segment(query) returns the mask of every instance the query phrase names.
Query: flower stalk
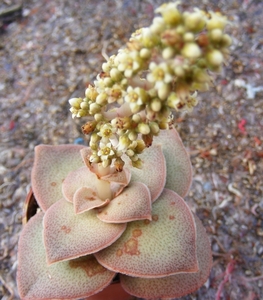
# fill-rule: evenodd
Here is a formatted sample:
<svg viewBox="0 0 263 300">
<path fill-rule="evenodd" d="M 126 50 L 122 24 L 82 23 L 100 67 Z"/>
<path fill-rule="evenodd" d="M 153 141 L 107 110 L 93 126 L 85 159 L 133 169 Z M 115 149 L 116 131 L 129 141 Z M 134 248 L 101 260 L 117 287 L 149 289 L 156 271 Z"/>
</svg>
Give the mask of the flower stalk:
<svg viewBox="0 0 263 300">
<path fill-rule="evenodd" d="M 134 156 L 129 155 L 131 145 L 134 140 L 148 141 L 144 146 L 149 147 L 149 137 L 157 136 L 160 130 L 169 128 L 173 114 L 184 110 L 191 111 L 197 104 L 197 91 L 205 91 L 209 89 L 212 81 L 209 71 L 220 71 L 225 58 L 228 54 L 228 48 L 231 43 L 231 38 L 223 32 L 228 22 L 226 18 L 219 13 L 205 12 L 196 8 L 191 12 L 180 12 L 179 7 L 179 2 L 164 4 L 155 11 L 161 15 L 154 18 L 152 24 L 133 33 L 125 48 L 119 50 L 118 54 L 110 57 L 102 66 L 103 72 L 98 75 L 93 85 L 89 86 L 85 93 L 85 98 L 74 98 L 69 100 L 73 117 L 94 116 L 94 122 L 84 126 L 83 134 L 95 133 L 100 137 L 96 142 L 96 148 L 93 141 L 90 145 L 94 150 L 94 154 L 91 158 L 91 163 L 101 163 L 105 167 L 111 164 L 123 154 L 127 155 L 137 168 L 140 164 L 135 162 Z M 101 155 L 105 144 L 109 145 L 111 155 Z M 111 126 L 111 138 L 104 136 L 104 128 Z M 135 114 L 140 116 L 140 122 L 133 122 Z"/>
</svg>

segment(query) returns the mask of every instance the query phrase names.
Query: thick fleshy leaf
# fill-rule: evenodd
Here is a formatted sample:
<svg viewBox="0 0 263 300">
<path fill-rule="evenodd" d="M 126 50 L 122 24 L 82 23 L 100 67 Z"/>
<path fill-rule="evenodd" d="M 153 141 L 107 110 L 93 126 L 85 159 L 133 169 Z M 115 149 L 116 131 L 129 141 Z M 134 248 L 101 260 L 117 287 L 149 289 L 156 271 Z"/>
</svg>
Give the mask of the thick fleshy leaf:
<svg viewBox="0 0 263 300">
<path fill-rule="evenodd" d="M 151 194 L 152 202 L 153 202 L 158 198 L 162 191 L 164 187 L 166 179 L 166 164 L 162 149 L 160 145 L 156 145 L 150 147 L 143 152 L 140 156 L 143 162 L 143 166 L 142 169 L 135 168 L 130 166 L 132 175 L 131 178 L 131 182 L 141 182 L 145 184 L 149 189 Z M 130 165 L 129 159 L 124 157 L 125 162 L 126 160 L 126 165 Z"/>
<path fill-rule="evenodd" d="M 75 258 L 96 252 L 110 245 L 120 237 L 126 227 L 126 224 L 111 224 L 103 222 L 97 218 L 97 213 L 93 210 L 77 215 L 74 212 L 73 204 L 61 199 L 49 208 L 45 214 L 44 219 L 44 240 L 47 256 L 47 260 L 49 264 L 56 262 Z"/>
<path fill-rule="evenodd" d="M 111 182 L 113 182 L 118 183 L 122 185 L 127 186 L 131 178 L 131 173 L 129 169 L 128 168 L 124 168 L 122 172 L 118 172 L 114 171 L 111 173 L 105 176 L 101 177 L 101 179 Z"/>
<path fill-rule="evenodd" d="M 198 266 L 196 254 L 196 230 L 193 216 L 189 208 L 183 199 L 174 192 L 165 188 L 162 194 L 152 207 L 152 221 L 147 220 L 128 223 L 126 231 L 122 235 L 117 241 L 107 248 L 95 254 L 96 257 L 101 264 L 107 268 L 113 271 L 126 274 L 131 276 L 140 277 L 152 278 L 165 276 L 183 272 L 194 272 L 198 271 Z"/>
<path fill-rule="evenodd" d="M 151 198 L 149 190 L 146 185 L 138 182 L 134 182 L 124 189 L 121 194 L 112 200 L 107 206 L 100 209 L 98 215 L 99 219 L 105 222 L 113 223 L 117 223 L 130 222 L 130 221 L 146 219 L 151 220 Z"/>
<path fill-rule="evenodd" d="M 73 202 L 73 198 L 76 191 L 80 188 L 85 187 L 90 188 L 96 191 L 96 184 L 97 176 L 93 173 L 85 166 L 71 172 L 68 175 L 65 179 L 62 184 L 62 191 L 64 198 L 70 202 Z"/>
<path fill-rule="evenodd" d="M 161 144 L 166 161 L 167 174 L 165 187 L 174 191 L 182 197 L 185 197 L 189 190 L 191 184 L 192 176 L 192 168 L 189 156 L 185 148 L 177 131 L 174 128 L 169 130 L 162 130 L 158 136 L 154 138 L 153 145 Z"/>
<path fill-rule="evenodd" d="M 39 205 L 43 211 L 46 211 L 52 204 L 61 199 L 62 195 L 61 188 L 62 183 L 65 178 L 70 171 L 75 170 L 84 165 L 80 154 L 80 150 L 84 147 L 79 145 L 61 145 L 57 146 L 43 145 L 39 145 L 35 147 L 35 161 L 33 166 L 31 179 L 32 183 L 32 188 L 35 196 Z"/>
<path fill-rule="evenodd" d="M 196 217 L 195 217 L 197 232 L 197 255 L 199 266 L 199 271 L 196 273 L 183 273 L 162 278 L 153 278 L 155 279 L 132 277 L 120 274 L 121 283 L 125 290 L 129 293 L 140 298 L 155 298 L 178 298 L 186 295 L 200 288 L 206 281 L 209 275 L 212 265 L 212 259 L 210 242 L 205 230 L 200 220 Z"/>
<path fill-rule="evenodd" d="M 79 214 L 89 210 L 107 205 L 110 201 L 109 199 L 108 199 L 104 201 L 99 198 L 94 190 L 90 188 L 83 187 L 78 190 L 77 190 L 73 198 L 74 210 L 76 214 Z"/>
<path fill-rule="evenodd" d="M 46 256 L 43 241 L 43 229 L 42 225 L 43 219 L 43 213 L 38 213 L 28 222 L 24 228 L 20 237 L 18 248 L 18 264 L 17 279 L 19 292 L 21 299 L 25 300 L 40 299 L 72 299 L 87 297 L 98 292 L 108 285 L 116 274 L 108 270 L 103 267 L 98 263 L 93 255 L 83 257 L 69 261 L 61 262 L 48 266 L 46 262 Z"/>
</svg>

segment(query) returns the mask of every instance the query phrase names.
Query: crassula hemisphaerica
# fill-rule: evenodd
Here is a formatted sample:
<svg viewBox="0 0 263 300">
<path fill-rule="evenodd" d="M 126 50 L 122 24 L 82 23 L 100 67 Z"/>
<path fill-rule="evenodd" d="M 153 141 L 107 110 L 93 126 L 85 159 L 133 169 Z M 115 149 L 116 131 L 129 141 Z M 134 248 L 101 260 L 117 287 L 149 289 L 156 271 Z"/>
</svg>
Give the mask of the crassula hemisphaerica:
<svg viewBox="0 0 263 300">
<path fill-rule="evenodd" d="M 158 14 L 148 28 L 142 28 L 133 34 L 126 46 L 115 55 L 108 58 L 94 83 L 87 88 L 84 98 L 74 98 L 69 100 L 73 117 L 87 117 L 87 122 L 82 126 L 83 133 L 89 136 L 89 147 L 74 145 L 51 146 L 39 145 L 35 151 L 35 161 L 32 173 L 32 188 L 40 209 L 38 213 L 28 221 L 22 232 L 19 243 L 18 262 L 18 286 L 21 299 L 77 299 L 92 296 L 107 287 L 118 272 L 122 287 L 131 295 L 147 299 L 181 297 L 198 289 L 208 278 L 212 261 L 209 240 L 204 228 L 183 199 L 189 189 L 191 181 L 191 165 L 187 153 L 173 124 L 173 114 L 182 110 L 191 110 L 197 104 L 196 91 L 206 91 L 211 83 L 210 71 L 220 71 L 223 62 L 231 42 L 230 37 L 223 32 L 228 20 L 221 14 L 194 9 L 190 12 L 179 12 L 178 3 L 167 3 L 155 10 Z"/>
</svg>

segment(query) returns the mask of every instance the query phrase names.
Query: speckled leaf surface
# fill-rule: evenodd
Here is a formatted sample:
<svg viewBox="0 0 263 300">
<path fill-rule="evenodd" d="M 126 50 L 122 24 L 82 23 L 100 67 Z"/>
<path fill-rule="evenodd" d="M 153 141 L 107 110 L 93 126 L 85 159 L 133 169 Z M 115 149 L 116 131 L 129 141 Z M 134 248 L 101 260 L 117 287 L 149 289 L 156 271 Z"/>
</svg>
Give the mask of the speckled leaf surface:
<svg viewBox="0 0 263 300">
<path fill-rule="evenodd" d="M 96 257 L 101 264 L 112 271 L 118 272 L 133 276 L 154 278 L 155 277 L 161 277 L 182 272 L 196 272 L 198 268 L 196 253 L 196 229 L 193 216 L 189 208 L 183 199 L 174 192 L 165 188 L 163 192 L 157 201 L 152 204 L 152 221 L 147 220 L 128 223 L 126 230 L 118 240 L 109 247 L 95 254 Z"/>
<path fill-rule="evenodd" d="M 21 299 L 25 300 L 42 299 L 72 299 L 87 297 L 98 292 L 109 285 L 116 273 L 107 270 L 98 263 L 93 255 L 83 257 L 69 261 L 61 262 L 48 266 L 46 262 L 46 258 L 45 249 L 43 243 L 43 234 L 42 229 L 43 213 L 37 213 L 26 225 L 21 235 L 18 248 L 18 266 L 17 277 L 18 287 Z"/>
<path fill-rule="evenodd" d="M 166 164 L 162 149 L 160 145 L 156 145 L 150 147 L 143 152 L 140 156 L 143 162 L 143 169 L 138 169 L 131 166 L 131 174 L 132 172 L 131 182 L 135 182 L 135 181 L 144 183 L 150 190 L 152 202 L 153 202 L 158 198 L 162 191 L 164 187 L 166 180 Z M 126 164 L 129 165 L 130 163 L 129 159 L 125 158 Z"/>
<path fill-rule="evenodd" d="M 96 175 L 89 170 L 86 166 L 80 168 L 69 173 L 67 177 L 65 179 L 62 184 L 62 191 L 63 195 L 69 202 L 73 202 L 73 198 L 75 193 L 79 188 L 84 187 L 90 188 L 96 191 L 96 184 L 95 184 L 97 179 Z"/>
<path fill-rule="evenodd" d="M 123 287 L 127 292 L 140 298 L 178 298 L 186 295 L 200 288 L 206 281 L 210 273 L 212 265 L 212 258 L 210 242 L 205 230 L 200 220 L 196 216 L 195 218 L 196 225 L 197 231 L 197 255 L 199 266 L 199 271 L 196 273 L 183 273 L 162 278 L 155 278 L 153 279 L 132 277 L 120 274 L 121 283 Z"/>
<path fill-rule="evenodd" d="M 174 128 L 169 130 L 162 130 L 158 136 L 154 138 L 153 145 L 161 144 L 166 161 L 167 174 L 165 187 L 174 191 L 182 197 L 185 197 L 189 190 L 191 184 L 192 176 L 192 168 L 189 156 L 185 148 L 177 131 Z"/>
<path fill-rule="evenodd" d="M 111 224 L 103 222 L 97 218 L 97 213 L 93 210 L 77 215 L 74 212 L 73 204 L 61 199 L 49 208 L 44 217 L 44 242 L 46 249 L 48 263 L 52 263 L 79 257 L 96 252 L 112 244 L 122 234 L 126 227 L 126 224 Z"/>
<path fill-rule="evenodd" d="M 149 219 L 151 220 L 151 198 L 149 190 L 146 185 L 138 182 L 134 182 L 122 191 L 122 193 L 111 201 L 107 206 L 100 209 L 98 214 L 98 218 L 104 222 L 115 223 L 120 223 L 134 221 L 134 220 Z"/>
<path fill-rule="evenodd" d="M 73 198 L 74 210 L 76 214 L 79 214 L 92 209 L 106 205 L 111 201 L 108 199 L 104 201 L 99 198 L 94 190 L 90 188 L 83 187 L 78 189 L 75 193 Z"/>
<path fill-rule="evenodd" d="M 33 166 L 31 179 L 32 183 L 32 188 L 35 196 L 39 205 L 43 211 L 46 211 L 52 204 L 61 199 L 62 195 L 61 186 L 63 181 L 66 177 L 69 172 L 83 166 L 83 162 L 80 154 L 80 150 L 84 147 L 79 145 L 63 145 L 55 146 L 43 145 L 39 145 L 35 147 L 35 161 Z"/>
</svg>

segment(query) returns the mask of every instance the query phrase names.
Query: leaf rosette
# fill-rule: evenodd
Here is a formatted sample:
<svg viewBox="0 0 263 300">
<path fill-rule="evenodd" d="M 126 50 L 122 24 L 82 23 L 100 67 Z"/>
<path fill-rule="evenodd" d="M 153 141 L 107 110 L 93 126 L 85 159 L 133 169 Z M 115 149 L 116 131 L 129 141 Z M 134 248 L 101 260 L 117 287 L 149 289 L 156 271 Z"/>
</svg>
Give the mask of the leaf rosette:
<svg viewBox="0 0 263 300">
<path fill-rule="evenodd" d="M 109 168 L 105 174 L 90 164 L 88 158 L 91 152 L 89 148 L 76 145 L 66 145 L 56 146 L 38 145 L 35 150 L 35 159 L 32 175 L 32 188 L 40 209 L 38 213 L 28 221 L 22 232 L 19 243 L 18 260 L 18 287 L 22 299 L 76 299 L 90 296 L 97 293 L 109 285 L 118 272 L 122 287 L 132 295 L 143 298 L 159 298 L 180 297 L 194 291 L 204 284 L 209 274 L 212 260 L 209 240 L 201 223 L 193 214 L 183 198 L 188 192 L 191 182 L 192 173 L 190 160 L 178 134 L 175 129 L 162 131 L 155 139 L 152 146 L 141 154 L 143 169 L 132 168 L 128 158 L 121 173 Z"/>
</svg>

